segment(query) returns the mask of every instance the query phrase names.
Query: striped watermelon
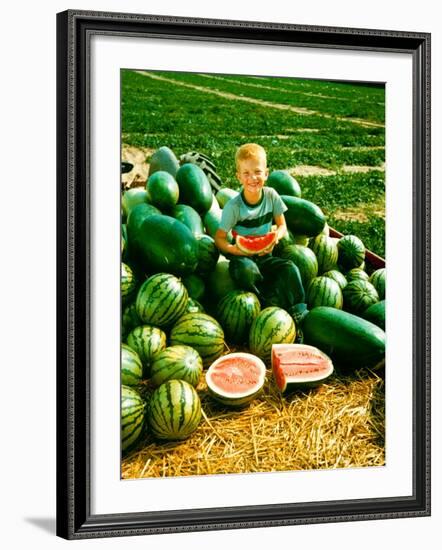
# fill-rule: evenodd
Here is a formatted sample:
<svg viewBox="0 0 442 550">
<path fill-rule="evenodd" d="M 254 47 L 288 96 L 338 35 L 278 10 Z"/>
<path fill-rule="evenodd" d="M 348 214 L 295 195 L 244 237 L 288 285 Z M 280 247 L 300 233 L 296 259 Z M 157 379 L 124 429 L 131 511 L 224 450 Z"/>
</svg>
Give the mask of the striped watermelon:
<svg viewBox="0 0 442 550">
<path fill-rule="evenodd" d="M 121 265 L 121 296 L 124 304 L 132 297 L 135 292 L 137 287 L 137 281 L 132 269 L 126 264 L 122 262 Z"/>
<path fill-rule="evenodd" d="M 348 281 L 347 280 L 344 274 L 339 271 L 335 269 L 336 270 L 331 270 L 323 273 L 322 276 L 324 277 L 328 277 L 332 279 L 336 282 L 337 282 L 342 291 L 345 286 L 346 286 Z"/>
<path fill-rule="evenodd" d="M 318 275 L 318 262 L 315 253 L 308 247 L 296 244 L 293 244 L 285 247 L 281 254 L 282 258 L 291 260 L 299 269 L 304 288 L 306 288 L 311 280 Z"/>
<path fill-rule="evenodd" d="M 349 311 L 355 314 L 361 314 L 370 306 L 379 301 L 379 296 L 374 286 L 368 281 L 357 279 L 348 283 L 343 291 L 344 303 L 344 308 Z"/>
<path fill-rule="evenodd" d="M 386 273 L 385 268 L 380 268 L 373 272 L 370 277 L 370 281 L 376 289 L 378 293 L 380 300 L 386 299 L 385 298 Z"/>
<path fill-rule="evenodd" d="M 343 303 L 343 297 L 342 292 L 337 282 L 328 277 L 320 276 L 313 279 L 310 283 L 307 289 L 307 303 L 309 309 L 320 306 L 324 306 L 333 307 L 338 309 L 342 309 Z"/>
<path fill-rule="evenodd" d="M 161 329 L 147 325 L 143 325 L 137 327 L 130 332 L 127 338 L 127 343 L 129 347 L 136 351 L 142 362 L 144 369 L 144 373 L 143 375 L 146 379 L 148 376 L 150 365 L 155 355 L 166 347 L 166 334 Z"/>
<path fill-rule="evenodd" d="M 318 263 L 318 273 L 320 274 L 335 269 L 338 259 L 338 249 L 334 240 L 325 234 L 321 234 L 310 240 L 309 247 L 316 255 Z"/>
<path fill-rule="evenodd" d="M 198 262 L 196 272 L 202 276 L 206 276 L 214 270 L 218 261 L 220 254 L 218 249 L 215 244 L 214 240 L 211 236 L 207 235 L 202 235 L 197 237 L 198 251 L 197 255 L 198 257 Z"/>
<path fill-rule="evenodd" d="M 224 330 L 227 340 L 233 343 L 240 343 L 247 342 L 251 325 L 254 320 L 261 310 L 261 306 L 257 296 L 253 293 L 240 290 L 235 290 L 228 293 L 218 304 L 216 316 Z"/>
<path fill-rule="evenodd" d="M 198 385 L 203 368 L 201 357 L 196 350 L 189 346 L 179 345 L 167 347 L 156 355 L 151 367 L 150 375 L 152 384 L 156 387 L 169 380 L 174 379 L 184 380 L 195 387 Z"/>
<path fill-rule="evenodd" d="M 137 312 L 140 318 L 144 323 L 161 327 L 171 326 L 184 312 L 186 308 L 188 299 L 188 293 L 184 285 L 178 278 L 171 274 L 165 273 L 159 273 L 150 277 L 143 283 L 138 292 L 136 300 L 136 306 Z"/>
<path fill-rule="evenodd" d="M 129 332 L 136 327 L 142 324 L 136 311 L 136 306 L 135 302 L 132 302 L 126 306 L 123 311 L 122 317 L 121 328 L 121 339 L 125 341 Z"/>
<path fill-rule="evenodd" d="M 142 363 L 137 353 L 126 344 L 122 343 L 121 348 L 121 384 L 128 386 L 135 386 L 142 380 L 143 368 Z"/>
<path fill-rule="evenodd" d="M 369 279 L 369 275 L 362 269 L 358 267 L 359 268 L 354 268 L 350 270 L 346 273 L 346 278 L 348 282 L 359 279 L 368 281 Z"/>
<path fill-rule="evenodd" d="M 140 394 L 133 388 L 123 385 L 121 388 L 121 447 L 123 452 L 130 450 L 138 443 L 143 433 L 145 425 L 145 403 Z"/>
<path fill-rule="evenodd" d="M 206 367 L 222 354 L 225 345 L 224 338 L 224 333 L 222 327 L 214 318 L 207 314 L 203 313 L 187 313 L 181 317 L 173 327 L 170 334 L 170 345 L 185 345 L 193 347 L 199 354 L 202 359 L 204 368 Z"/>
<path fill-rule="evenodd" d="M 282 308 L 272 306 L 264 309 L 259 314 L 254 320 L 251 327 L 249 337 L 249 347 L 252 353 L 260 358 L 265 362 L 269 362 L 271 355 L 271 348 L 273 344 L 286 343 L 293 343 L 296 336 L 296 328 L 293 318 Z"/>
<path fill-rule="evenodd" d="M 158 439 L 175 440 L 181 440 L 187 438 L 191 433 L 195 431 L 199 424 L 201 419 L 201 405 L 199 397 L 193 386 L 182 380 L 169 380 L 158 387 L 153 393 L 150 400 L 148 410 L 148 422 L 152 432 Z"/>
<path fill-rule="evenodd" d="M 365 258 L 365 247 L 362 241 L 357 237 L 353 235 L 347 235 L 340 238 L 337 243 L 338 253 L 338 264 L 345 270 L 349 270 L 356 267 L 360 267 Z"/>
</svg>

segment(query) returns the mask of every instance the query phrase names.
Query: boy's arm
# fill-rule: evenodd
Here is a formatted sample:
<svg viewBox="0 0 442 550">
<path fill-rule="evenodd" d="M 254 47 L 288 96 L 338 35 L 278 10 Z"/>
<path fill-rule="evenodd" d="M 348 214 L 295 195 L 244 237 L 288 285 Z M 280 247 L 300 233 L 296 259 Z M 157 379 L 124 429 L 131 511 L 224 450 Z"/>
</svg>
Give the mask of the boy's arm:
<svg viewBox="0 0 442 550">
<path fill-rule="evenodd" d="M 274 217 L 275 224 L 277 225 L 276 231 L 277 235 L 277 238 L 275 244 L 285 236 L 287 231 L 287 228 L 284 214 L 281 214 Z"/>
<path fill-rule="evenodd" d="M 230 244 L 227 240 L 227 232 L 222 230 L 223 229 L 218 229 L 215 234 L 214 239 L 216 245 L 221 252 L 228 254 L 243 256 L 246 255 L 241 251 L 240 251 L 236 245 Z"/>
</svg>

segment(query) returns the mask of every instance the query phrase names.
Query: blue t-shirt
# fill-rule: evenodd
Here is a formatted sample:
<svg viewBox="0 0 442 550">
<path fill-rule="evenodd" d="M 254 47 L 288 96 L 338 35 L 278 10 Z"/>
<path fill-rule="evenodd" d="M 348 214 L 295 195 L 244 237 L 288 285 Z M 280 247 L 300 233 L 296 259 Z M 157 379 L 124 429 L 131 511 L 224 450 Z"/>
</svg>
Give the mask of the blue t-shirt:
<svg viewBox="0 0 442 550">
<path fill-rule="evenodd" d="M 273 188 L 263 186 L 261 199 L 257 204 L 253 205 L 247 202 L 242 190 L 238 195 L 227 202 L 222 212 L 221 222 L 219 228 L 227 233 L 231 230 L 241 235 L 263 235 L 271 231 L 272 224 L 275 217 L 285 212 L 287 208 L 279 195 Z"/>
</svg>

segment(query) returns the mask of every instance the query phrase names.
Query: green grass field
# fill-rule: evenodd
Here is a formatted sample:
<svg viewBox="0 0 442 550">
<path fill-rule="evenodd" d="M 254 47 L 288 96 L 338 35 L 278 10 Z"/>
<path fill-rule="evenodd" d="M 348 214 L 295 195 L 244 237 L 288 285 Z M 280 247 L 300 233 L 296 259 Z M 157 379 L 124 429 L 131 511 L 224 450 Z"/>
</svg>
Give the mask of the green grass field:
<svg viewBox="0 0 442 550">
<path fill-rule="evenodd" d="M 381 256 L 385 256 L 385 97 L 384 88 L 357 84 L 282 78 L 161 72 L 139 73 L 125 69 L 121 74 L 122 142 L 133 147 L 155 149 L 166 144 L 178 156 L 191 150 L 203 152 L 213 160 L 225 186 L 238 188 L 235 176 L 234 156 L 237 147 L 246 142 L 258 142 L 267 150 L 269 169 L 289 169 L 300 183 L 304 197 L 318 204 L 328 216 L 329 225 L 343 233 L 358 235 L 368 248 Z"/>
</svg>

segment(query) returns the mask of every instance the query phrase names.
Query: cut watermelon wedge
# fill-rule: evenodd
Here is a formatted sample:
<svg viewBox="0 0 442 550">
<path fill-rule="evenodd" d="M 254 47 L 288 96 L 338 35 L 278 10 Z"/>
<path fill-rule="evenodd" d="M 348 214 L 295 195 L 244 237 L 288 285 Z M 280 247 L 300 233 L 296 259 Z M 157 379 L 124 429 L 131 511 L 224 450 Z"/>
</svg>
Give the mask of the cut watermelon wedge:
<svg viewBox="0 0 442 550">
<path fill-rule="evenodd" d="M 257 357 L 248 353 L 238 352 L 225 355 L 217 359 L 209 368 L 206 373 L 206 380 L 209 392 L 216 400 L 225 405 L 236 407 L 242 406 L 248 403 L 255 398 L 262 388 L 265 382 L 266 368 L 264 363 Z"/>
<path fill-rule="evenodd" d="M 277 385 L 281 392 L 288 392 L 298 389 L 306 389 L 315 387 L 326 380 L 333 372 L 334 368 L 331 359 L 316 347 L 302 344 L 274 344 L 272 347 L 272 355 L 271 359 L 273 374 Z"/>
<path fill-rule="evenodd" d="M 236 244 L 239 249 L 246 254 L 250 255 L 263 253 L 264 252 L 271 248 L 271 247 L 275 242 L 277 237 L 276 232 L 272 231 L 264 235 L 256 235 L 246 236 L 235 234 L 235 240 Z"/>
</svg>

